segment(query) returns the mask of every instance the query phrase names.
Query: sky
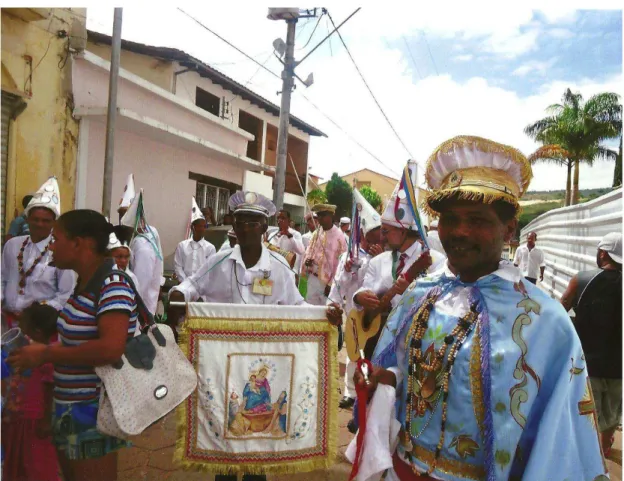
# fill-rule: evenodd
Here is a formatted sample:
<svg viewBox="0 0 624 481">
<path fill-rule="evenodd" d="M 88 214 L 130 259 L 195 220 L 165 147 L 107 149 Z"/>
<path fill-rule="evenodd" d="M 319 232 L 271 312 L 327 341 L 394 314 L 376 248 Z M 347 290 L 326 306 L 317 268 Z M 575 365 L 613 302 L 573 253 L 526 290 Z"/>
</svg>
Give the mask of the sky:
<svg viewBox="0 0 624 481">
<path fill-rule="evenodd" d="M 540 1 L 540 10 L 514 2 L 472 2 L 468 5 L 433 2 L 434 6 L 416 2 L 388 7 L 379 2 L 363 6 L 339 31 L 363 76 L 397 134 L 392 129 L 366 87 L 336 33 L 295 69 L 302 79 L 314 73 L 314 84 L 308 88 L 299 83 L 292 96 L 291 112 L 327 134 L 328 138 L 311 138 L 309 156 L 310 172 L 328 180 L 333 171 L 342 175 L 365 168 L 396 177 L 410 157 L 417 160 L 423 172 L 427 158 L 440 143 L 457 135 L 476 135 L 511 145 L 530 155 L 538 146 L 522 132 L 526 125 L 545 116 L 547 106 L 559 102 L 567 87 L 587 98 L 601 92 L 624 93 L 622 73 L 622 11 L 617 9 L 618 2 L 584 2 L 596 10 L 587 10 L 573 2 Z M 209 7 L 190 4 L 146 8 L 124 4 L 122 37 L 127 40 L 181 49 L 218 69 L 278 105 L 281 80 L 269 74 L 180 11 L 177 6 L 279 75 L 283 66 L 273 54 L 272 40 L 286 37 L 286 22 L 267 19 L 267 6 L 205 2 Z M 330 13 L 319 18 L 300 19 L 297 25 L 295 59 L 301 59 L 332 30 L 330 16 L 337 25 L 360 5 L 343 2 L 327 8 Z M 549 164 L 536 165 L 529 190 L 565 189 L 566 168 Z M 610 187 L 613 176 L 613 162 L 596 161 L 592 167 L 581 166 L 580 188 Z M 114 9 L 94 6 L 87 9 L 87 28 L 111 35 Z M 618 140 L 608 144 L 616 150 Z"/>
</svg>

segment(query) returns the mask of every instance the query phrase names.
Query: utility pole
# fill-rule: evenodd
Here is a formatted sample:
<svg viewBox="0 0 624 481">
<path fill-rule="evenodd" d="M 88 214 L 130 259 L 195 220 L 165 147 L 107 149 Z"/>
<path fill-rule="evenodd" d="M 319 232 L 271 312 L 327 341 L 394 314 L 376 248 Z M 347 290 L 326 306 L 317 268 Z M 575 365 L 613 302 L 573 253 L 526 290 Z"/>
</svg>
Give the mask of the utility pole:
<svg viewBox="0 0 624 481">
<path fill-rule="evenodd" d="M 122 8 L 114 8 L 114 14 L 113 33 L 111 47 L 111 59 L 109 83 L 109 94 L 107 116 L 106 137 L 104 167 L 104 180 L 102 204 L 102 214 L 111 220 L 110 211 L 112 192 L 112 181 L 114 157 L 114 143 L 115 125 L 117 110 L 117 100 L 118 80 L 121 46 L 122 14 Z"/>
<path fill-rule="evenodd" d="M 317 16 L 317 8 L 309 10 L 301 10 L 297 8 L 269 8 L 268 18 L 272 20 L 285 20 L 287 24 L 287 35 L 285 44 L 281 39 L 276 39 L 273 45 L 279 53 L 278 59 L 283 63 L 281 101 L 276 159 L 276 170 L 273 185 L 273 202 L 279 211 L 283 207 L 285 184 L 287 152 L 291 96 L 294 86 L 294 77 L 307 87 L 311 86 L 313 82 L 313 77 L 311 73 L 305 81 L 296 75 L 295 69 L 347 21 L 361 9 L 357 9 L 313 48 L 299 61 L 295 61 L 294 56 L 295 36 L 296 24 L 299 18 L 309 18 Z M 322 9 L 322 15 L 328 12 Z M 281 56 L 285 56 L 282 61 Z"/>
<path fill-rule="evenodd" d="M 285 190 L 285 182 L 286 166 L 287 148 L 289 132 L 289 124 L 291 97 L 292 90 L 294 83 L 294 56 L 295 34 L 297 18 L 286 19 L 287 25 L 286 50 L 285 49 L 284 67 L 282 74 L 282 86 L 278 136 L 277 143 L 276 166 L 276 171 L 273 184 L 273 201 L 279 211 L 283 206 L 283 201 Z"/>
</svg>

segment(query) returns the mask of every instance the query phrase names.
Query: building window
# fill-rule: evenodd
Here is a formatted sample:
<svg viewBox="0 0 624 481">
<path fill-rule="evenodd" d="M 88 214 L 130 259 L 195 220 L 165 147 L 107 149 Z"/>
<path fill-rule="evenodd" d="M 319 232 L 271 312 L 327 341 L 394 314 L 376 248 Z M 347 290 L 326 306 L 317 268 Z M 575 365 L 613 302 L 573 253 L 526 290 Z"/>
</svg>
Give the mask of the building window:
<svg viewBox="0 0 624 481">
<path fill-rule="evenodd" d="M 230 195 L 230 190 L 226 188 L 218 187 L 198 182 L 196 184 L 196 200 L 200 208 L 210 207 L 213 211 L 217 223 L 221 224 L 224 216 L 228 211 L 228 203 Z"/>
<path fill-rule="evenodd" d="M 207 111 L 216 116 L 220 116 L 220 98 L 196 86 L 196 98 L 195 102 L 197 106 Z"/>
<path fill-rule="evenodd" d="M 259 162 L 261 158 L 263 124 L 262 120 L 242 110 L 239 110 L 239 127 L 249 133 L 255 136 L 254 140 L 248 142 L 246 156 Z"/>
</svg>

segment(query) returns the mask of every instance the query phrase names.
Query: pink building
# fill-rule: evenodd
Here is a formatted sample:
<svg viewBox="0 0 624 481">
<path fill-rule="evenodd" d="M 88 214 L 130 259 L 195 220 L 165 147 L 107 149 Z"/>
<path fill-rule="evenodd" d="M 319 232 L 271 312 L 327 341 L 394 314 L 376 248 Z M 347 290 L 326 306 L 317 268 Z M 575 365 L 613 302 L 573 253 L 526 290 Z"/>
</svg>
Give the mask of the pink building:
<svg viewBox="0 0 624 481">
<path fill-rule="evenodd" d="M 232 192 L 242 188 L 257 191 L 271 197 L 276 158 L 276 147 L 279 107 L 209 66 L 177 49 L 154 47 L 123 40 L 119 84 L 111 213 L 115 212 L 129 172 L 134 174 L 136 187 L 144 189 L 148 221 L 159 229 L 165 256 L 165 268 L 171 268 L 175 247 L 184 235 L 188 219 L 189 197 L 195 194 L 200 207 L 211 206 L 219 222 L 227 211 L 227 200 Z M 90 31 L 87 49 L 73 60 L 72 87 L 74 102 L 74 117 L 80 121 L 78 146 L 76 208 L 101 209 L 111 37 Z M 285 205 L 295 217 L 303 216 L 307 181 L 309 136 L 325 136 L 322 132 L 291 115 L 288 150 L 295 164 L 287 162 Z"/>
</svg>

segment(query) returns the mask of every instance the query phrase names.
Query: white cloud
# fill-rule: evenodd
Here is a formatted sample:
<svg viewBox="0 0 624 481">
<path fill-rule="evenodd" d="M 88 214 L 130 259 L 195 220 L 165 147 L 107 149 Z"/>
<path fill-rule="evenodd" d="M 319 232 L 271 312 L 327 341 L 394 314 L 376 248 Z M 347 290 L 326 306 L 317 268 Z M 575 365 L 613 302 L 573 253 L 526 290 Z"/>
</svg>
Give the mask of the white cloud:
<svg viewBox="0 0 624 481">
<path fill-rule="evenodd" d="M 484 40 L 486 49 L 509 58 L 534 49 L 537 29 L 529 26 L 533 15 L 529 8 L 516 8 L 510 11 L 494 5 L 484 14 L 483 8 L 453 7 L 452 13 L 412 6 L 413 2 L 398 14 L 395 10 L 366 7 L 345 25 L 343 35 L 361 70 L 388 116 L 416 159 L 423 163 L 436 146 L 447 139 L 460 134 L 478 135 L 515 146 L 529 155 L 537 145 L 522 132 L 526 125 L 544 116 L 546 106 L 559 101 L 566 87 L 581 91 L 586 98 L 600 91 L 621 91 L 622 75 L 600 82 L 589 79 L 572 83 L 567 76 L 545 83 L 535 95 L 524 98 L 489 79 L 478 77 L 460 82 L 448 75 L 430 76 L 416 82 L 412 81 L 411 60 L 396 49 L 388 49 L 384 39 L 426 30 L 430 40 L 434 35 Z M 300 77 L 314 71 L 315 84 L 307 90 L 300 86 L 294 94 L 292 104 L 293 113 L 327 133 L 328 139 L 311 139 L 309 160 L 314 173 L 328 179 L 335 170 L 343 174 L 366 167 L 388 174 L 400 172 L 409 155 L 401 146 L 378 110 L 339 42 L 336 38 L 332 43 L 332 54 L 326 43 L 297 69 Z M 179 48 L 207 62 L 228 62 L 234 64 L 219 66 L 220 70 L 243 83 L 255 73 L 258 67 L 177 11 L 169 9 L 124 9 L 124 37 L 141 42 Z M 285 36 L 285 23 L 266 20 L 266 8 L 252 4 L 234 15 L 230 6 L 212 4 L 208 7 L 189 9 L 195 16 L 246 52 L 258 55 L 262 62 L 270 50 L 273 39 Z M 538 165 L 534 170 L 533 191 L 565 188 L 565 170 L 552 165 Z M 611 163 L 597 162 L 591 170 L 581 169 L 581 188 L 608 186 L 614 170 Z M 279 80 L 262 71 L 253 80 L 254 90 L 279 105 Z M 301 97 L 301 90 L 333 119 L 381 159 L 386 166 L 381 166 L 358 147 Z M 333 16 L 338 23 L 352 11 L 349 7 L 334 7 Z M 101 9 L 97 21 L 112 24 L 112 9 Z M 269 58 L 267 66 L 277 73 L 282 69 L 278 61 Z M 319 41 L 327 32 L 323 19 L 315 36 Z M 298 46 L 306 41 L 313 27 L 309 26 L 299 39 Z M 462 54 L 471 55 L 478 52 L 466 49 Z M 296 57 L 301 58 L 304 52 L 298 50 Z M 90 9 L 88 15 L 97 13 Z"/>
<path fill-rule="evenodd" d="M 461 62 L 465 62 L 473 60 L 474 56 L 475 55 L 469 54 L 465 54 L 461 55 L 458 55 L 452 58 L 455 60 Z"/>
<path fill-rule="evenodd" d="M 574 33 L 571 30 L 563 28 L 554 28 L 546 30 L 547 35 L 554 38 L 563 40 L 568 39 L 574 37 Z"/>
<path fill-rule="evenodd" d="M 530 73 L 535 73 L 543 75 L 547 74 L 556 62 L 556 57 L 547 61 L 528 61 L 514 70 L 511 75 L 520 76 L 526 76 Z"/>
</svg>

